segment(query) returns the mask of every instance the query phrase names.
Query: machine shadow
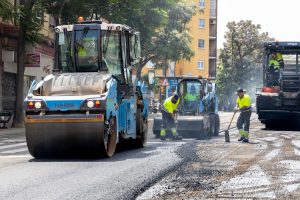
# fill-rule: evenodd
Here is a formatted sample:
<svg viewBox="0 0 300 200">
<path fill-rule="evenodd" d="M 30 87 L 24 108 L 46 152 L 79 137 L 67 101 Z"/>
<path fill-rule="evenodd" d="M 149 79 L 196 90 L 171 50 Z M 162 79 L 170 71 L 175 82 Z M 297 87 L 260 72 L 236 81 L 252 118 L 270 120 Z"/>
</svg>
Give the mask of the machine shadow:
<svg viewBox="0 0 300 200">
<path fill-rule="evenodd" d="M 102 158 L 98 156 L 89 156 L 77 154 L 58 156 L 54 156 L 50 158 L 33 158 L 27 161 L 30 162 L 112 162 L 125 160 L 132 159 L 141 159 L 155 155 L 159 153 L 157 150 L 159 147 L 164 145 L 166 144 L 160 143 L 148 145 L 147 145 L 143 148 L 139 148 L 132 146 L 127 146 L 122 143 L 121 145 L 118 145 L 115 153 L 113 157 L 109 158 Z"/>
</svg>

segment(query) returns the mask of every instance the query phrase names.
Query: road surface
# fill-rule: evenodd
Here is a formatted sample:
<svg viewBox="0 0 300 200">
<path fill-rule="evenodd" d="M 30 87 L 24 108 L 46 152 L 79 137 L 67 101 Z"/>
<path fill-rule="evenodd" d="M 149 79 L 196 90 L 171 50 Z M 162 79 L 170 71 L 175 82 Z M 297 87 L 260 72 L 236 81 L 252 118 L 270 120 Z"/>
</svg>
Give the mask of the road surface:
<svg viewBox="0 0 300 200">
<path fill-rule="evenodd" d="M 276 130 L 264 130 L 262 125 L 255 119 L 251 126 L 251 144 L 237 143 L 238 133 L 236 129 L 231 130 L 231 143 L 225 143 L 223 133 L 218 137 L 207 140 L 200 140 L 189 139 L 178 142 L 170 141 L 162 143 L 159 139 L 155 139 L 150 130 L 148 146 L 143 149 L 133 149 L 118 151 L 112 159 L 87 160 L 82 159 L 74 160 L 65 159 L 57 160 L 37 160 L 31 157 L 27 150 L 23 129 L 15 129 L 13 133 L 5 130 L 0 130 L 0 199 L 137 199 L 229 199 L 253 198 L 264 199 L 298 199 L 300 195 L 300 132 L 296 131 Z M 232 113 L 221 113 L 221 129 L 227 127 Z"/>
</svg>

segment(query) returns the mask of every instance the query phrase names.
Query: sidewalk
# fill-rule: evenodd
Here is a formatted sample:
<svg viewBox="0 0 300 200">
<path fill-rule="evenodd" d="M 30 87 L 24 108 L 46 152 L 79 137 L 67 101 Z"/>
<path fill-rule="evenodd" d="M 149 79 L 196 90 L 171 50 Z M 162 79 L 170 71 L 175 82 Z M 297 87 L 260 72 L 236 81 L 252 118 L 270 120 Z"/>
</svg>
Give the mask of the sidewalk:
<svg viewBox="0 0 300 200">
<path fill-rule="evenodd" d="M 7 135 L 22 135 L 24 134 L 25 136 L 25 128 L 10 128 L 6 129 L 0 129 L 0 136 Z"/>
</svg>

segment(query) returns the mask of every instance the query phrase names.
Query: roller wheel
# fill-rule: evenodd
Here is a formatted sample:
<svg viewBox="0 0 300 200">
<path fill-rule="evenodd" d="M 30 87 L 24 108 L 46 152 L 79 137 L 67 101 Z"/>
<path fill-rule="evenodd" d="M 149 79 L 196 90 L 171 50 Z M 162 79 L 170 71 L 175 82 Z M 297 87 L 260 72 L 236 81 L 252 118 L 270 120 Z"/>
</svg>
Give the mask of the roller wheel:
<svg viewBox="0 0 300 200">
<path fill-rule="evenodd" d="M 209 117 L 209 132 L 208 137 L 210 137 L 214 136 L 216 129 L 215 131 L 216 125 L 216 123 L 215 114 L 210 114 Z"/>
<path fill-rule="evenodd" d="M 215 129 L 214 136 L 219 136 L 220 128 L 220 118 L 218 114 L 213 115 L 215 116 Z"/>
<path fill-rule="evenodd" d="M 160 131 L 153 131 L 153 133 L 155 137 L 156 138 L 160 138 Z"/>
<path fill-rule="evenodd" d="M 137 109 L 136 118 L 136 125 L 137 131 L 136 129 L 137 138 L 135 140 L 135 146 L 138 148 L 144 147 L 146 145 L 147 141 L 148 124 L 148 120 L 143 118 L 142 113 L 142 109 L 140 108 Z"/>
<path fill-rule="evenodd" d="M 106 158 L 112 157 L 114 154 L 116 149 L 117 141 L 117 126 L 116 119 L 115 117 L 106 121 L 105 124 L 103 133 L 101 135 L 101 151 L 100 156 Z"/>
</svg>

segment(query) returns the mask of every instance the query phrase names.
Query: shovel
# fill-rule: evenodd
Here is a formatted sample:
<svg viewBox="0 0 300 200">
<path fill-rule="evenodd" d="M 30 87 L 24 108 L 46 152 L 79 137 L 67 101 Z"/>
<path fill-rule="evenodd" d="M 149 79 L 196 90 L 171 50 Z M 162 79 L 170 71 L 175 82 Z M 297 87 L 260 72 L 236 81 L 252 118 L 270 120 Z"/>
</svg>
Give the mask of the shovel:
<svg viewBox="0 0 300 200">
<path fill-rule="evenodd" d="M 229 130 L 232 122 L 234 118 L 236 113 L 238 112 L 236 111 L 235 111 L 232 117 L 228 127 L 226 131 L 225 132 L 225 142 L 230 142 Z"/>
</svg>

